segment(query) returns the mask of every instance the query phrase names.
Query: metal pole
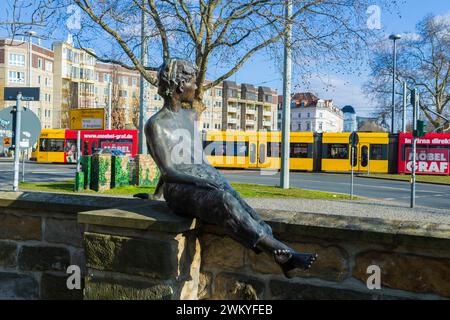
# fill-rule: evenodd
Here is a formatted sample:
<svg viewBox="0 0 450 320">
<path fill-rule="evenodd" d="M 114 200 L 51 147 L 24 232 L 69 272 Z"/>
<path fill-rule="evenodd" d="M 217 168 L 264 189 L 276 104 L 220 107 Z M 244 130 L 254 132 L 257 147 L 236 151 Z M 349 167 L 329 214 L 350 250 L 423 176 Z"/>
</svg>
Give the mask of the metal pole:
<svg viewBox="0 0 450 320">
<path fill-rule="evenodd" d="M 111 109 L 112 101 L 112 86 L 111 81 L 109 81 L 108 86 L 108 130 L 111 130 L 111 117 L 112 107 Z"/>
<path fill-rule="evenodd" d="M 354 188 L 353 189 L 354 183 L 354 147 L 352 144 L 351 149 L 351 183 L 350 194 L 351 200 L 353 200 L 353 196 Z"/>
<path fill-rule="evenodd" d="M 22 151 L 22 182 L 25 182 L 25 155 L 26 149 Z"/>
<path fill-rule="evenodd" d="M 367 174 L 369 177 L 370 173 L 370 144 L 368 147 L 368 170 Z"/>
<path fill-rule="evenodd" d="M 394 130 L 395 122 L 395 87 L 396 67 L 396 39 L 394 39 L 393 42 L 393 69 L 392 88 L 392 98 L 391 117 L 391 133 L 395 133 L 395 128 Z"/>
<path fill-rule="evenodd" d="M 80 172 L 81 170 L 80 162 L 81 160 L 81 132 L 79 129 L 77 132 L 77 161 L 76 172 Z"/>
<path fill-rule="evenodd" d="M 147 110 L 147 102 L 145 98 L 147 83 L 143 76 L 141 74 L 140 79 L 140 98 L 139 121 L 139 126 L 138 149 L 138 154 L 146 154 L 147 152 L 144 130 L 145 122 L 145 113 Z M 147 24 L 147 18 L 146 14 L 144 10 L 142 10 L 141 23 L 141 55 L 140 57 L 142 65 L 146 66 L 148 57 L 147 49 L 148 45 L 146 34 Z M 142 0 L 142 4 L 145 8 L 146 0 Z"/>
<path fill-rule="evenodd" d="M 30 33 L 29 37 L 28 48 L 28 73 L 27 86 L 30 87 L 31 87 L 32 68 L 32 36 Z M 27 101 L 26 104 L 28 109 L 30 109 L 30 101 Z M 42 113 L 39 115 L 41 118 Z"/>
<path fill-rule="evenodd" d="M 15 130 L 14 134 L 15 138 L 14 139 L 15 143 L 14 150 L 14 170 L 13 191 L 19 191 L 19 178 L 20 156 L 20 151 L 21 129 L 21 103 L 22 95 L 23 94 L 19 93 L 16 98 L 16 110 L 14 115 L 16 120 L 15 121 Z"/>
<path fill-rule="evenodd" d="M 410 206 L 412 209 L 415 205 L 415 197 L 416 167 L 416 138 L 415 136 L 417 128 L 417 113 L 418 99 L 419 99 L 418 95 L 415 90 L 411 93 L 415 95 L 415 102 L 413 106 L 413 136 L 412 140 L 413 150 L 412 149 L 413 155 L 412 161 L 411 176 L 411 189 Z"/>
<path fill-rule="evenodd" d="M 291 52 L 292 24 L 291 19 L 293 7 L 292 4 L 292 0 L 287 0 L 286 3 L 285 20 L 286 18 L 285 29 L 284 60 L 283 85 L 283 96 L 282 119 L 282 143 L 281 166 L 281 188 L 288 189 L 289 187 L 289 168 L 290 146 L 290 115 L 291 93 L 291 73 L 292 69 Z"/>
<path fill-rule="evenodd" d="M 402 122 L 402 131 L 403 133 L 406 132 L 406 117 L 407 99 L 407 86 L 406 82 L 403 82 L 403 105 Z"/>
</svg>

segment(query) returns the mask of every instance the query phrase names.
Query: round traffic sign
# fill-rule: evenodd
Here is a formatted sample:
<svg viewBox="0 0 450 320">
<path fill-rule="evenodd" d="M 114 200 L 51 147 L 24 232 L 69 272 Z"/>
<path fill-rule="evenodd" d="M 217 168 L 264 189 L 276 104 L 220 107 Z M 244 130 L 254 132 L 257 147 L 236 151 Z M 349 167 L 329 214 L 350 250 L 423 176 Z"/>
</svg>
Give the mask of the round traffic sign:
<svg viewBox="0 0 450 320">
<path fill-rule="evenodd" d="M 359 137 L 356 131 L 353 131 L 350 136 L 349 139 L 349 144 L 350 144 L 354 147 L 356 147 L 359 142 Z"/>
<path fill-rule="evenodd" d="M 41 129 L 41 124 L 39 119 L 36 115 L 32 110 L 26 108 L 22 108 L 21 117 L 21 132 L 20 145 L 25 148 L 28 147 L 32 147 L 37 141 L 40 135 Z M 12 111 L 14 107 L 8 107 L 0 111 L 0 137 L 12 137 L 13 116 Z"/>
</svg>

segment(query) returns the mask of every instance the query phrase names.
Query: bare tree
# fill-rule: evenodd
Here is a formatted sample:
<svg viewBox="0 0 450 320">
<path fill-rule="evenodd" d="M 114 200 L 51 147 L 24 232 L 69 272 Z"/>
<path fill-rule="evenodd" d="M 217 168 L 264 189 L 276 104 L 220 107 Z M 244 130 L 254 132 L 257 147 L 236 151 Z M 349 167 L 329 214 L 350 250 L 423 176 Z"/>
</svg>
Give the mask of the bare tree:
<svg viewBox="0 0 450 320">
<path fill-rule="evenodd" d="M 450 114 L 449 110 L 450 100 L 450 17 L 428 15 L 416 25 L 416 33 L 405 34 L 399 42 L 397 70 L 397 84 L 396 94 L 401 94 L 401 83 L 406 82 L 409 89 L 415 88 L 419 90 L 422 107 L 426 106 L 440 115 L 448 117 Z M 381 109 L 380 114 L 390 113 L 391 104 L 390 100 L 392 92 L 391 86 L 392 72 L 392 49 L 385 40 L 374 51 L 374 58 L 371 68 L 371 79 L 365 86 L 366 93 L 377 101 Z M 421 109 L 434 129 L 440 128 L 439 131 L 445 131 L 450 129 L 449 125 L 442 127 L 444 121 L 430 112 L 425 108 Z M 401 98 L 397 98 L 397 110 L 401 110 Z"/>
<path fill-rule="evenodd" d="M 205 108 L 201 102 L 204 91 L 215 86 L 235 73 L 254 55 L 264 50 L 276 57 L 283 45 L 285 1 L 275 0 L 200 0 L 196 1 L 184 0 L 125 0 L 119 1 L 61 0 L 57 3 L 67 5 L 76 4 L 82 13 L 82 27 L 74 33 L 78 45 L 93 54 L 99 61 L 113 63 L 129 69 L 138 70 L 149 83 L 156 85 L 153 72 L 164 59 L 175 56 L 193 60 L 198 68 L 196 100 L 193 107 L 201 111 Z M 329 67 L 342 66 L 343 58 L 357 59 L 376 31 L 368 28 L 366 10 L 372 3 L 365 0 L 293 0 L 294 10 L 291 19 L 294 26 L 294 37 L 292 45 L 296 62 L 302 66 L 310 64 L 316 67 L 322 65 L 324 60 Z M 143 12 L 149 16 L 146 35 L 152 57 L 149 65 L 142 64 L 139 58 L 140 44 L 140 22 Z M 111 40 L 112 45 L 120 49 L 121 54 L 112 56 L 110 48 L 97 49 L 98 38 Z M 206 78 L 211 78 L 208 73 L 208 67 L 223 71 L 207 83 Z M 96 47 L 96 53 L 88 49 Z"/>
</svg>

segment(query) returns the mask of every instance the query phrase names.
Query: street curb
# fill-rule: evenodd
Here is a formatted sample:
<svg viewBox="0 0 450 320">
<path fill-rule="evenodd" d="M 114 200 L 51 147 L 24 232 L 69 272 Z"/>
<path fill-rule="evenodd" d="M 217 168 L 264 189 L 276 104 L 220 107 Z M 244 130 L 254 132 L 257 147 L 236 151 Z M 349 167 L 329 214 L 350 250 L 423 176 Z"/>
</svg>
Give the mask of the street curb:
<svg viewBox="0 0 450 320">
<path fill-rule="evenodd" d="M 362 175 L 355 175 L 359 178 L 377 179 L 381 180 L 385 180 L 403 182 L 410 183 L 410 181 L 408 180 L 404 180 L 391 178 L 377 177 Z M 427 184 L 435 185 L 450 186 L 450 184 L 443 183 L 437 182 L 418 181 L 417 181 L 416 179 L 416 183 Z"/>
</svg>

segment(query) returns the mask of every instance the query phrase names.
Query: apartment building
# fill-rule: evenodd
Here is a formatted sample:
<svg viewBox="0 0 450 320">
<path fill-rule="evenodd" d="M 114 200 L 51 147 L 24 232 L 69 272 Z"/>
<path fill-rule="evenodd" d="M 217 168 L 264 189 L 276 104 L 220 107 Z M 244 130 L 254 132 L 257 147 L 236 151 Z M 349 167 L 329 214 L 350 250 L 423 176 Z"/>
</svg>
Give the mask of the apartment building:
<svg viewBox="0 0 450 320">
<path fill-rule="evenodd" d="M 223 95 L 223 88 L 221 84 L 205 91 L 203 97 L 203 102 L 205 105 L 205 110 L 202 114 L 200 127 L 205 130 L 222 130 L 222 117 Z"/>
<path fill-rule="evenodd" d="M 26 102 L 25 106 L 30 108 L 36 114 L 40 120 L 43 128 L 51 128 L 55 116 L 54 111 L 54 95 L 53 91 L 54 79 L 54 52 L 39 45 L 24 41 L 4 39 L 0 39 L 0 109 L 13 105 L 14 102 L 4 100 L 3 95 L 3 87 L 40 87 L 40 101 Z"/>
<path fill-rule="evenodd" d="M 53 47 L 55 67 L 54 74 L 54 106 L 56 114 L 53 124 L 53 128 L 64 128 L 69 127 L 70 120 L 69 117 L 69 109 L 90 108 L 95 107 L 94 90 L 95 77 L 94 79 L 95 58 L 87 53 L 83 50 L 73 47 L 72 42 L 54 42 L 52 46 Z"/>
<path fill-rule="evenodd" d="M 265 131 L 273 131 L 277 130 L 276 116 L 277 104 L 277 94 L 275 90 L 267 87 L 259 87 L 257 88 L 250 84 L 238 84 L 233 81 L 223 81 L 222 98 L 222 130 Z"/>
<path fill-rule="evenodd" d="M 70 37 L 65 41 L 54 42 L 51 50 L 34 44 L 32 46 L 32 58 L 29 59 L 29 43 L 21 41 L 9 46 L 6 40 L 0 40 L 0 85 L 5 86 L 28 86 L 29 68 L 28 60 L 32 62 L 31 71 L 32 77 L 31 86 L 41 87 L 41 101 L 29 103 L 40 119 L 43 128 L 68 128 L 70 123 L 70 110 L 82 108 L 108 108 L 109 84 L 111 88 L 112 123 L 114 128 L 136 128 L 138 124 L 140 88 L 140 75 L 138 71 L 127 69 L 117 65 L 102 63 L 83 50 L 75 48 Z M 244 130 L 248 131 L 265 130 L 277 130 L 276 115 L 277 92 L 267 87 L 258 87 L 248 84 L 237 84 L 231 81 L 224 82 L 206 91 L 203 98 L 206 109 L 202 114 L 200 128 L 207 130 Z M 163 107 L 163 100 L 157 92 L 157 88 L 145 82 L 144 97 L 145 120 Z M 1 108 L 9 104 L 0 99 Z"/>
<path fill-rule="evenodd" d="M 314 93 L 307 92 L 305 93 L 295 93 L 291 99 L 291 113 L 290 117 L 291 127 L 291 131 L 312 132 L 342 132 L 344 120 L 344 116 L 341 110 L 333 104 L 332 100 L 319 99 Z M 281 127 L 282 96 L 279 96 L 278 103 L 278 122 L 280 129 Z"/>
</svg>

